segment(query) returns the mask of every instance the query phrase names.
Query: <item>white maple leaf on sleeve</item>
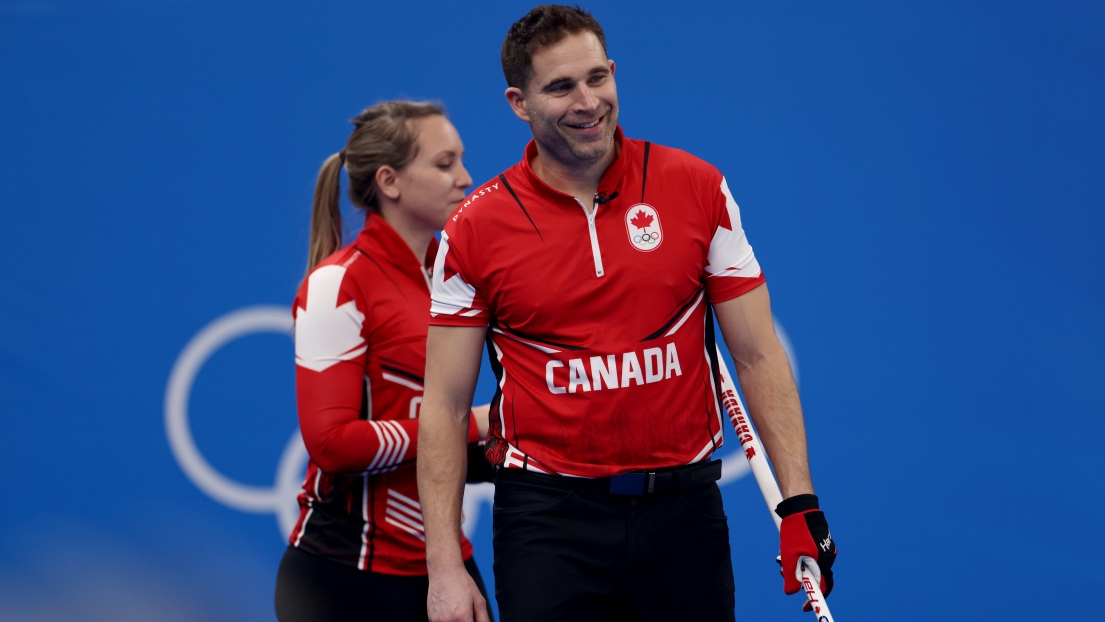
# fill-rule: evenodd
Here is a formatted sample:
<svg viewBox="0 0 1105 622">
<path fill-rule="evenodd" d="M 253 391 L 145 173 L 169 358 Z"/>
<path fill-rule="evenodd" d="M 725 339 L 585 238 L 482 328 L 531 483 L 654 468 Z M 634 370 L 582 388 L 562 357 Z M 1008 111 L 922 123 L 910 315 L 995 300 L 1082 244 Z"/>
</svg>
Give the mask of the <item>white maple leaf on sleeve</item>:
<svg viewBox="0 0 1105 622">
<path fill-rule="evenodd" d="M 339 362 L 353 359 L 366 351 L 367 347 L 361 333 L 364 317 L 353 300 L 337 305 L 341 283 L 347 270 L 343 266 L 331 265 L 316 269 L 308 279 L 306 308 L 298 307 L 295 325 L 295 348 L 297 365 L 314 371 L 321 372 Z"/>
</svg>

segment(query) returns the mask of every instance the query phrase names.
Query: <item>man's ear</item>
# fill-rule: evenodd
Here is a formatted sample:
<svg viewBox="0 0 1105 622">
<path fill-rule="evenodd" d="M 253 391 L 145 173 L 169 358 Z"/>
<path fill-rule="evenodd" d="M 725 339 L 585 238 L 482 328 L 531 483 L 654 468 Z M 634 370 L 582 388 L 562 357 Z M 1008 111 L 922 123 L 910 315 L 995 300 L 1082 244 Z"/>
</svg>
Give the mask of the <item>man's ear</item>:
<svg viewBox="0 0 1105 622">
<path fill-rule="evenodd" d="M 400 194 L 399 183 L 397 171 L 393 168 L 385 165 L 380 167 L 376 172 L 375 179 L 378 191 L 382 195 L 394 201 L 399 199 Z"/>
<path fill-rule="evenodd" d="M 615 72 L 615 63 L 612 59 L 608 59 L 609 63 L 609 66 L 612 76 Z"/>
<path fill-rule="evenodd" d="M 530 120 L 528 112 L 526 108 L 526 104 L 524 92 L 520 88 L 514 87 L 509 87 L 505 92 L 505 96 L 513 112 L 519 119 L 528 123 Z"/>
</svg>

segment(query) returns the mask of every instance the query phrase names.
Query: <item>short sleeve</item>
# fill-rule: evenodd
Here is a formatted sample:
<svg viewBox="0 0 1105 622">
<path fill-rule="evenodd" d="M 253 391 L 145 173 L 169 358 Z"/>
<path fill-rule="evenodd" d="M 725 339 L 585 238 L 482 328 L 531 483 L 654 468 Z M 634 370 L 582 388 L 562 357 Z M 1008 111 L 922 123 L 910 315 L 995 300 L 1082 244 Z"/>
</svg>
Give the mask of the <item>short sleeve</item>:
<svg viewBox="0 0 1105 622">
<path fill-rule="evenodd" d="M 459 223 L 452 219 L 443 233 L 434 264 L 431 293 L 430 325 L 439 326 L 466 326 L 483 327 L 488 325 L 488 313 L 487 306 L 474 285 L 477 277 L 470 270 L 473 248 L 471 231 L 464 226 L 466 218 Z"/>
<path fill-rule="evenodd" d="M 704 274 L 709 299 L 715 303 L 733 299 L 757 287 L 765 282 L 763 274 L 742 227 L 739 208 L 728 187 L 726 180 L 722 176 L 718 189 L 712 193 L 716 225 L 711 238 Z"/>
</svg>

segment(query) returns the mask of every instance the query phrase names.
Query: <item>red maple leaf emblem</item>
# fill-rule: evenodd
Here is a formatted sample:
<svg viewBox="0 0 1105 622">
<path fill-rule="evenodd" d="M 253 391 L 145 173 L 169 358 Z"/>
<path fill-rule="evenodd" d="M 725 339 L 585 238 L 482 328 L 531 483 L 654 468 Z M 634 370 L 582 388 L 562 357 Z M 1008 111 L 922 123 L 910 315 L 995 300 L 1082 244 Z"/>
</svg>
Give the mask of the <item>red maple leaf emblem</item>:
<svg viewBox="0 0 1105 622">
<path fill-rule="evenodd" d="M 653 216 L 647 214 L 640 209 L 634 216 L 632 220 L 630 221 L 633 226 L 643 230 L 650 225 L 653 220 Z"/>
</svg>

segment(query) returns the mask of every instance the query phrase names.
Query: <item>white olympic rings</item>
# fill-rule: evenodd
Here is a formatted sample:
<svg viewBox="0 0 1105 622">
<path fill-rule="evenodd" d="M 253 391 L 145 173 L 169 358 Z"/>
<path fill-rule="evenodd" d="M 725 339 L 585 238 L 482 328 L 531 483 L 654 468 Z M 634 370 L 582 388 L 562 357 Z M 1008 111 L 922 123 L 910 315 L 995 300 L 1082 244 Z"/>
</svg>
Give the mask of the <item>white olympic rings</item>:
<svg viewBox="0 0 1105 622">
<path fill-rule="evenodd" d="M 292 434 L 284 448 L 276 470 L 273 487 L 269 488 L 247 485 L 230 479 L 215 469 L 204 457 L 197 446 L 190 427 L 188 406 L 192 387 L 199 372 L 210 357 L 226 344 L 246 335 L 257 333 L 275 333 L 292 336 L 293 321 L 287 308 L 269 305 L 243 308 L 224 315 L 206 326 L 190 340 L 174 363 L 165 394 L 164 414 L 167 437 L 174 456 L 187 477 L 202 491 L 216 501 L 239 511 L 257 513 L 275 513 L 282 536 L 286 538 L 293 529 L 299 514 L 296 498 L 301 486 L 308 458 L 298 427 Z M 495 488 L 489 484 L 471 484 L 466 487 L 463 505 L 463 532 L 470 537 L 477 527 L 482 506 L 492 502 Z M 718 485 L 726 485 L 747 474 L 751 470 L 738 443 L 734 450 L 721 457 L 724 467 Z M 796 382 L 798 378 L 798 369 L 791 342 L 777 320 L 776 331 L 791 364 Z"/>
</svg>

